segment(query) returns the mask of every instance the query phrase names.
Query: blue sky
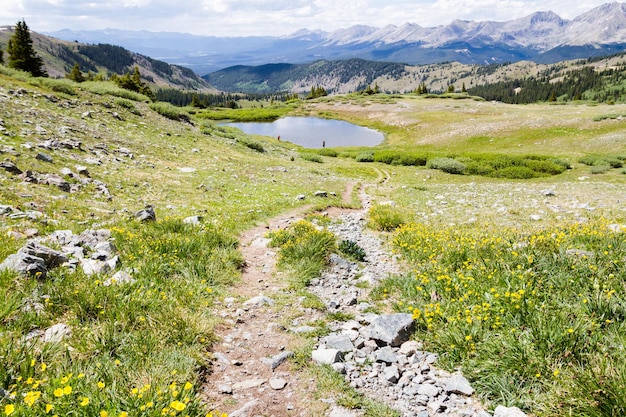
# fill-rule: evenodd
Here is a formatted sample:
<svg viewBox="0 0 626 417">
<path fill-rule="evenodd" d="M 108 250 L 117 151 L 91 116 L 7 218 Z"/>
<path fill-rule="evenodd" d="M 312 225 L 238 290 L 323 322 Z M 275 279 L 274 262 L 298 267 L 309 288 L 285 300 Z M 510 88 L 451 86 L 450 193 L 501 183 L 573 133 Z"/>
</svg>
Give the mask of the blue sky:
<svg viewBox="0 0 626 417">
<path fill-rule="evenodd" d="M 33 31 L 45 32 L 68 28 L 77 30 L 110 28 L 193 33 L 203 35 L 228 36 L 267 35 L 276 36 L 285 35 L 303 28 L 330 31 L 358 24 L 380 27 L 390 24 L 399 25 L 409 22 L 428 27 L 446 24 L 455 19 L 504 21 L 522 17 L 536 11 L 552 11 L 567 19 L 571 19 L 608 1 L 606 0 L 175 0 L 0 0 L 0 25 L 14 24 L 23 18 Z"/>
</svg>

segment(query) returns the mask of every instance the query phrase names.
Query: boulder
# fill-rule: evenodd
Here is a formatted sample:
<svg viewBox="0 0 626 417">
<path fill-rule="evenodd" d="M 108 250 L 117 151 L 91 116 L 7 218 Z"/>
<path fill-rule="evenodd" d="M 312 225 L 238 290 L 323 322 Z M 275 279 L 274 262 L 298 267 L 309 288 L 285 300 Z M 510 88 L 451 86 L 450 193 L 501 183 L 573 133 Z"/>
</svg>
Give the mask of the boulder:
<svg viewBox="0 0 626 417">
<path fill-rule="evenodd" d="M 20 273 L 24 275 L 44 277 L 47 272 L 46 264 L 44 259 L 25 253 L 18 253 L 9 255 L 0 265 L 0 271 L 5 270 L 12 270 Z"/>
<path fill-rule="evenodd" d="M 153 207 L 151 205 L 147 205 L 145 208 L 135 213 L 135 218 L 141 222 L 156 221 L 156 214 Z"/>
<path fill-rule="evenodd" d="M 444 390 L 448 393 L 452 393 L 467 396 L 471 396 L 474 391 L 469 382 L 465 377 L 459 374 L 455 374 L 445 383 Z"/>
<path fill-rule="evenodd" d="M 493 417 L 527 417 L 527 415 L 517 407 L 504 407 L 506 406 L 498 405 L 494 411 L 494 413 Z"/>
<path fill-rule="evenodd" d="M 59 266 L 68 261 L 67 256 L 61 252 L 50 248 L 33 241 L 30 241 L 23 247 L 18 252 L 23 253 L 30 255 L 34 257 L 43 259 L 47 269 L 51 269 Z"/>
<path fill-rule="evenodd" d="M 326 346 L 327 349 L 335 349 L 345 353 L 346 352 L 350 352 L 355 348 L 349 336 L 344 334 L 336 334 L 334 335 L 329 335 L 322 339 L 322 341 Z"/>
<path fill-rule="evenodd" d="M 0 162 L 0 168 L 1 168 L 10 173 L 15 175 L 19 175 L 22 174 L 22 170 L 19 169 L 13 162 L 7 161 L 4 161 Z"/>
<path fill-rule="evenodd" d="M 408 340 L 415 327 L 414 319 L 411 314 L 401 313 L 385 315 L 376 318 L 371 325 L 370 338 L 383 345 L 398 346 Z"/>
<path fill-rule="evenodd" d="M 316 362 L 322 364 L 332 365 L 334 363 L 340 362 L 343 360 L 343 356 L 342 352 L 336 349 L 317 349 L 312 352 L 312 359 Z"/>
</svg>

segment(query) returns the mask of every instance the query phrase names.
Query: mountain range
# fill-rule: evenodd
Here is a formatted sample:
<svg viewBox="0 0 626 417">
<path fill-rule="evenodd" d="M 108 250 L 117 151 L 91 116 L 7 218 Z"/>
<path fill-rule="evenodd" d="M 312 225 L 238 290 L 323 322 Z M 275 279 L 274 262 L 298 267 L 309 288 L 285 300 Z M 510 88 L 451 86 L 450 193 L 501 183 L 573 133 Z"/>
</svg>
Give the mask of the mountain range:
<svg viewBox="0 0 626 417">
<path fill-rule="evenodd" d="M 537 12 L 521 18 L 504 22 L 455 20 L 446 25 L 426 28 L 410 22 L 400 26 L 390 25 L 381 28 L 359 25 L 330 32 L 302 30 L 280 37 L 224 37 L 202 36 L 170 32 L 128 31 L 115 29 L 80 31 L 67 29 L 47 34 L 64 40 L 119 45 L 136 52 L 171 63 L 191 68 L 198 74 L 205 74 L 236 65 L 260 65 L 270 63 L 304 63 L 324 59 L 343 59 L 358 58 L 377 61 L 396 62 L 414 65 L 456 61 L 467 64 L 486 64 L 530 60 L 540 63 L 552 63 L 568 59 L 607 55 L 626 50 L 626 3 L 615 2 L 599 6 L 571 20 L 564 19 L 552 12 Z"/>
</svg>

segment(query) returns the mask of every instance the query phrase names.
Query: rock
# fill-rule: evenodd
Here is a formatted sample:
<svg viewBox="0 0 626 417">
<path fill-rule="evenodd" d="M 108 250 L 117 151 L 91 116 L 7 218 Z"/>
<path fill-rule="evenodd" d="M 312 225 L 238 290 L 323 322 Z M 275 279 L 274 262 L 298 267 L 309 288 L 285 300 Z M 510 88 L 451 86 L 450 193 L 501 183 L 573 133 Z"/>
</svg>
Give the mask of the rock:
<svg viewBox="0 0 626 417">
<path fill-rule="evenodd" d="M 0 163 L 0 168 L 1 168 L 10 173 L 15 175 L 19 175 L 23 173 L 22 172 L 13 162 L 7 161 L 3 161 L 1 162 Z"/>
<path fill-rule="evenodd" d="M 294 356 L 294 352 L 288 351 L 284 351 L 277 354 L 270 358 L 262 358 L 261 361 L 269 366 L 273 372 L 277 368 L 289 358 Z"/>
<path fill-rule="evenodd" d="M 196 171 L 196 169 L 191 167 L 182 167 L 177 169 L 182 173 L 192 173 Z"/>
<path fill-rule="evenodd" d="M 539 221 L 541 220 L 541 216 L 537 214 L 533 214 L 529 216 L 529 219 L 535 221 Z"/>
<path fill-rule="evenodd" d="M 151 205 L 147 205 L 145 208 L 135 213 L 135 218 L 141 222 L 154 221 L 156 221 L 156 214 L 153 207 Z"/>
<path fill-rule="evenodd" d="M 396 362 L 397 358 L 395 353 L 391 347 L 387 346 L 382 348 L 376 352 L 376 362 L 380 362 L 385 363 L 389 365 Z"/>
<path fill-rule="evenodd" d="M 322 341 L 326 346 L 327 349 L 335 349 L 345 353 L 346 352 L 350 352 L 354 349 L 354 345 L 350 339 L 350 337 L 344 334 L 337 334 L 335 335 L 329 335 L 322 339 Z"/>
<path fill-rule="evenodd" d="M 408 356 L 410 356 L 414 354 L 418 351 L 422 349 L 422 344 L 416 341 L 409 341 L 402 343 L 402 345 L 401 345 L 398 353 Z"/>
<path fill-rule="evenodd" d="M 390 383 L 394 384 L 398 382 L 400 375 L 398 367 L 394 365 L 385 368 L 383 372 L 383 376 L 384 380 Z"/>
<path fill-rule="evenodd" d="M 112 277 L 108 279 L 103 282 L 103 286 L 133 284 L 137 281 L 127 272 L 123 271 L 117 271 Z"/>
<path fill-rule="evenodd" d="M 15 209 L 11 206 L 7 205 L 0 205 L 0 215 L 4 215 L 12 213 L 14 210 Z"/>
<path fill-rule="evenodd" d="M 544 189 L 546 190 L 541 190 L 541 194 L 544 196 L 549 197 L 555 196 L 556 194 L 554 190 L 548 189 Z"/>
<path fill-rule="evenodd" d="M 20 273 L 24 275 L 43 277 L 45 277 L 47 270 L 45 261 L 41 258 L 24 253 L 18 253 L 9 255 L 0 265 L 0 271 L 5 270 L 12 270 Z"/>
<path fill-rule="evenodd" d="M 108 263 L 104 261 L 92 259 L 84 259 L 80 261 L 84 273 L 89 276 L 91 275 L 105 273 L 110 271 L 111 269 Z"/>
<path fill-rule="evenodd" d="M 217 392 L 221 394 L 231 394 L 233 393 L 233 389 L 231 385 L 223 383 L 219 384 L 218 383 Z"/>
<path fill-rule="evenodd" d="M 248 402 L 242 407 L 241 408 L 230 413 L 229 412 L 229 417 L 252 417 L 251 413 L 255 407 L 259 404 L 259 399 L 255 399 Z"/>
<path fill-rule="evenodd" d="M 197 215 L 194 216 L 190 216 L 184 219 L 182 223 L 196 225 L 200 225 L 204 217 Z"/>
<path fill-rule="evenodd" d="M 36 158 L 36 159 L 44 162 L 51 163 L 53 162 L 53 158 L 49 155 L 44 153 L 39 152 L 41 153 L 37 153 Z"/>
<path fill-rule="evenodd" d="M 59 323 L 54 325 L 47 329 L 45 331 L 41 340 L 45 343 L 59 343 L 65 338 L 70 336 L 72 332 L 69 326 L 63 323 Z"/>
<path fill-rule="evenodd" d="M 589 251 L 577 249 L 567 249 L 566 251 L 566 255 L 572 257 L 593 259 L 595 257 L 595 253 Z"/>
<path fill-rule="evenodd" d="M 455 374 L 445 383 L 444 389 L 448 394 L 451 393 L 467 396 L 471 396 L 474 391 L 469 382 L 465 377 L 459 374 Z"/>
<path fill-rule="evenodd" d="M 301 327 L 294 328 L 290 328 L 290 331 L 297 334 L 301 334 L 312 333 L 318 330 L 317 329 L 317 328 L 310 326 L 299 326 Z"/>
<path fill-rule="evenodd" d="M 421 384 L 418 388 L 418 394 L 421 395 L 425 395 L 431 398 L 437 397 L 440 393 L 441 392 L 440 388 L 433 384 Z"/>
<path fill-rule="evenodd" d="M 494 413 L 493 417 L 527 417 L 525 413 L 518 408 L 516 407 L 507 407 L 500 405 L 499 404 L 494 411 Z"/>
<path fill-rule="evenodd" d="M 260 378 L 259 378 L 257 379 L 252 379 L 246 380 L 236 383 L 232 386 L 233 390 L 244 390 L 261 386 L 262 385 L 268 380 Z"/>
<path fill-rule="evenodd" d="M 372 324 L 372 328 L 370 334 L 370 338 L 375 340 L 380 343 L 392 346 L 400 346 L 403 342 L 407 341 L 411 334 L 414 330 L 415 326 L 414 320 L 411 314 L 401 313 L 385 315 L 376 318 Z"/>
<path fill-rule="evenodd" d="M 68 258 L 61 252 L 57 251 L 35 242 L 31 241 L 19 250 L 20 253 L 24 253 L 44 260 L 46 269 L 50 269 L 55 268 L 68 261 Z"/>
<path fill-rule="evenodd" d="M 271 298 L 261 295 L 254 297 L 244 302 L 243 305 L 247 307 L 259 307 L 265 305 L 270 305 L 270 306 L 274 304 L 274 302 Z"/>
<path fill-rule="evenodd" d="M 352 410 L 339 406 L 333 406 L 331 410 L 329 412 L 328 417 L 358 417 L 362 415 L 362 414 L 355 412 L 357 411 Z"/>
<path fill-rule="evenodd" d="M 626 225 L 622 224 L 610 224 L 609 226 L 608 224 L 608 228 L 611 232 L 618 233 L 622 233 L 626 232 Z"/>
<path fill-rule="evenodd" d="M 331 365 L 334 363 L 340 362 L 343 360 L 343 356 L 342 352 L 336 349 L 317 349 L 312 352 L 312 359 L 316 362 L 322 364 L 326 364 Z"/>
<path fill-rule="evenodd" d="M 70 183 L 64 179 L 60 176 L 55 174 L 47 174 L 45 177 L 45 183 L 49 185 L 52 185 L 57 187 L 61 190 L 65 192 L 70 192 Z"/>
<path fill-rule="evenodd" d="M 269 384 L 272 389 L 277 390 L 281 390 L 285 388 L 287 384 L 287 381 L 281 378 L 273 378 L 269 380 Z"/>
<path fill-rule="evenodd" d="M 326 191 L 318 191 L 320 190 L 314 192 L 314 194 L 315 197 L 320 197 L 324 198 L 328 197 L 328 192 Z"/>
<path fill-rule="evenodd" d="M 305 200 L 306 198 L 306 196 L 302 194 L 301 194 L 297 196 L 296 195 L 296 200 Z"/>
<path fill-rule="evenodd" d="M 78 174 L 88 177 L 90 177 L 90 174 L 87 168 L 87 167 L 79 165 L 78 165 L 75 167 Z"/>
</svg>

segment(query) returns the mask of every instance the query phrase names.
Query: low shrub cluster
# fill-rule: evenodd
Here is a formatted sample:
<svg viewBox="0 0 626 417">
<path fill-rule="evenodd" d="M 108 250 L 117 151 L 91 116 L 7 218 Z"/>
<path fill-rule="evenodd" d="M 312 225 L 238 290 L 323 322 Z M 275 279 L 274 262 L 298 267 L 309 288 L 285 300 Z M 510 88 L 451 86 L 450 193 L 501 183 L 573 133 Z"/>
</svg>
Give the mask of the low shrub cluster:
<svg viewBox="0 0 626 417">
<path fill-rule="evenodd" d="M 38 77 L 30 80 L 29 83 L 34 85 L 49 89 L 55 92 L 60 93 L 66 94 L 71 96 L 76 95 L 75 87 L 76 83 L 68 79 L 58 79 L 43 77 Z"/>
<path fill-rule="evenodd" d="M 428 159 L 427 155 L 397 150 L 383 150 L 374 152 L 374 162 L 379 162 L 391 165 L 414 166 L 425 166 Z"/>
<path fill-rule="evenodd" d="M 359 245 L 355 242 L 350 240 L 342 240 L 338 245 L 338 250 L 350 259 L 355 261 L 362 262 L 365 260 L 366 254 L 365 250 Z"/>
<path fill-rule="evenodd" d="M 154 103 L 150 103 L 149 108 L 155 111 L 161 115 L 169 119 L 173 120 L 189 122 L 190 118 L 188 114 L 183 110 L 169 103 L 165 102 L 156 102 Z"/>
<path fill-rule="evenodd" d="M 144 102 L 151 102 L 150 98 L 142 94 L 122 88 L 112 82 L 106 81 L 87 81 L 80 84 L 80 88 L 98 95 L 111 95 L 111 96 L 124 98 L 135 101 Z"/>
<path fill-rule="evenodd" d="M 428 160 L 427 164 L 427 168 L 440 170 L 447 173 L 454 174 L 464 174 L 467 168 L 465 164 L 452 158 L 446 157 L 439 157 Z"/>
<path fill-rule="evenodd" d="M 603 174 L 607 172 L 613 168 L 622 168 L 626 159 L 626 156 L 618 155 L 587 155 L 581 158 L 577 161 L 590 167 L 591 174 Z"/>
<path fill-rule="evenodd" d="M 439 352 L 443 364 L 453 370 L 459 366 L 487 398 L 519 407 L 534 414 L 549 416 L 575 415 L 598 416 L 624 415 L 626 411 L 626 363 L 621 347 L 625 344 L 626 294 L 623 278 L 626 274 L 626 238 L 601 218 L 588 223 L 548 228 L 532 232 L 481 225 L 435 229 L 424 224 L 408 224 L 395 231 L 393 245 L 413 266 L 413 272 L 405 276 L 392 278 L 374 291 L 373 296 L 394 298 L 398 310 L 412 313 L 418 325 L 417 338 L 424 341 L 425 349 Z"/>
<path fill-rule="evenodd" d="M 406 215 L 404 211 L 394 206 L 382 204 L 380 205 L 376 205 L 369 210 L 369 226 L 375 230 L 384 231 L 392 231 L 406 223 Z"/>
<path fill-rule="evenodd" d="M 238 142 L 247 147 L 258 152 L 262 153 L 266 152 L 261 142 L 251 139 L 247 137 L 241 137 L 237 138 Z"/>
<path fill-rule="evenodd" d="M 319 163 L 323 163 L 323 160 L 321 156 L 315 153 L 309 152 L 304 152 L 300 154 L 301 158 L 307 161 L 312 162 Z"/>
</svg>

